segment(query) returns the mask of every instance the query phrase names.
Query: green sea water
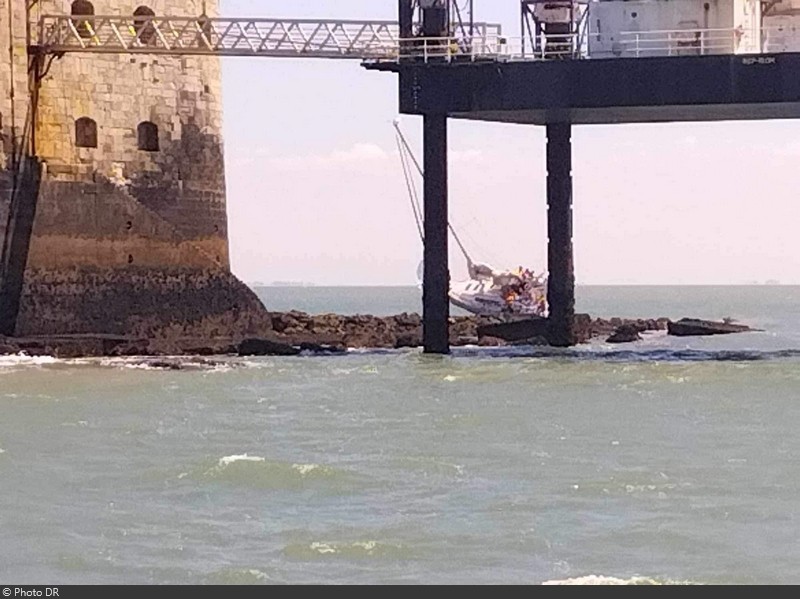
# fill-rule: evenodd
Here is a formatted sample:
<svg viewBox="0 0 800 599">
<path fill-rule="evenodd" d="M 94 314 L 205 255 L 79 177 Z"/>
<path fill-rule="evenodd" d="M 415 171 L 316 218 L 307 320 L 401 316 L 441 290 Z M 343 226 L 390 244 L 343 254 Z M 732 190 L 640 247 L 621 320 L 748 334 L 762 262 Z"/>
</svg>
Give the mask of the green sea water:
<svg viewBox="0 0 800 599">
<path fill-rule="evenodd" d="M 417 350 L 353 351 L 343 356 L 181 359 L 182 370 L 162 370 L 139 358 L 60 361 L 22 356 L 0 356 L 0 584 L 136 583 L 147 584 L 431 584 L 660 583 L 793 584 L 800 582 L 798 498 L 800 487 L 800 287 L 580 288 L 578 309 L 596 316 L 735 318 L 764 331 L 716 338 L 677 339 L 654 333 L 638 343 L 611 347 L 601 341 L 569 350 L 533 348 L 458 348 L 448 357 L 423 356 Z M 420 310 L 415 288 L 262 288 L 257 291 L 270 309 L 385 314 Z"/>
</svg>

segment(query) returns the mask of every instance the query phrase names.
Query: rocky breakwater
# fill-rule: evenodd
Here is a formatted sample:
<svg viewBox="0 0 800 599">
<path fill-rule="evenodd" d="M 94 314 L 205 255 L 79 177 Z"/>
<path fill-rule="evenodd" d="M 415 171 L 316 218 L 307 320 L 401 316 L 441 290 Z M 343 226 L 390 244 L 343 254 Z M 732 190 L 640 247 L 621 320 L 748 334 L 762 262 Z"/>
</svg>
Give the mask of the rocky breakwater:
<svg viewBox="0 0 800 599">
<path fill-rule="evenodd" d="M 367 314 L 351 315 L 325 314 L 313 315 L 297 311 L 272 314 L 272 332 L 270 340 L 301 348 L 315 345 L 341 349 L 356 348 L 394 349 L 418 347 L 422 345 L 422 317 L 414 312 L 382 317 Z M 477 327 L 490 321 L 481 317 L 462 316 L 450 318 L 450 342 L 453 347 L 480 343 Z"/>
<path fill-rule="evenodd" d="M 312 315 L 303 312 L 293 311 L 272 314 L 272 332 L 268 338 L 245 340 L 239 347 L 240 355 L 295 355 L 305 351 L 334 352 L 360 348 L 373 349 L 397 349 L 422 347 L 422 317 L 415 312 L 383 317 L 368 315 L 340 315 L 334 314 Z M 546 320 L 534 321 L 513 334 L 507 334 L 495 319 L 475 316 L 455 316 L 450 318 L 450 345 L 454 347 L 473 345 L 482 346 L 500 346 L 526 344 L 547 345 L 543 332 Z M 626 325 L 640 332 L 667 329 L 668 319 L 604 319 L 582 314 L 575 317 L 577 343 L 585 343 L 596 337 L 606 337 Z"/>
<path fill-rule="evenodd" d="M 0 338 L 0 354 L 48 355 L 61 358 L 112 356 L 151 356 L 274 355 L 290 356 L 305 353 L 340 353 L 352 349 L 385 349 L 418 348 L 422 346 L 422 317 L 414 312 L 388 316 L 323 314 L 315 315 L 297 311 L 270 313 L 271 323 L 260 336 L 245 338 L 189 338 L 185 337 L 136 339 L 112 335 L 82 335 L 18 338 Z M 452 347 L 468 346 L 547 345 L 544 335 L 546 320 L 528 321 L 515 328 L 513 334 L 507 334 L 506 325 L 485 317 L 469 316 L 455 316 L 450 319 L 450 343 Z M 636 342 L 643 332 L 672 330 L 676 324 L 666 318 L 648 319 L 594 318 L 586 314 L 575 316 L 576 342 L 582 344 L 597 338 L 612 343 Z M 709 334 L 707 328 L 694 334 Z M 737 331 L 749 328 L 737 326 Z"/>
</svg>

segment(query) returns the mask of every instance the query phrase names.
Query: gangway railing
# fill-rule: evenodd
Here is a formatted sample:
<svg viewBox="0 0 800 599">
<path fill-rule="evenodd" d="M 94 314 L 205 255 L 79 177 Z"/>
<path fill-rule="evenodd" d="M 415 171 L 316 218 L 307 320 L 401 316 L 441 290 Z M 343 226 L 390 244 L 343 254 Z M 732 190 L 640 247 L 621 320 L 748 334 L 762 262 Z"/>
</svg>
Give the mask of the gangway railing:
<svg viewBox="0 0 800 599">
<path fill-rule="evenodd" d="M 532 48 L 530 39 L 504 37 L 500 24 L 474 23 L 471 37 L 422 38 L 400 39 L 398 23 L 391 21 L 302 20 L 188 17 L 86 16 L 46 15 L 40 19 L 37 50 L 46 54 L 87 53 L 292 57 L 354 59 L 370 62 L 395 62 L 408 59 L 425 62 L 482 61 L 534 61 L 538 60 L 701 55 L 714 54 L 752 54 L 800 51 L 800 32 L 790 27 L 768 27 L 747 31 L 741 28 L 622 31 L 615 38 L 584 30 L 571 34 L 539 34 Z"/>
<path fill-rule="evenodd" d="M 210 18 L 206 17 L 90 16 L 45 15 L 40 19 L 38 49 L 51 55 L 70 52 L 101 53 L 137 53 L 178 55 L 250 56 L 353 59 L 377 58 L 396 59 L 400 48 L 398 24 L 394 21 L 360 21 L 285 19 Z M 500 36 L 500 24 L 474 23 L 472 30 L 477 38 Z"/>
</svg>

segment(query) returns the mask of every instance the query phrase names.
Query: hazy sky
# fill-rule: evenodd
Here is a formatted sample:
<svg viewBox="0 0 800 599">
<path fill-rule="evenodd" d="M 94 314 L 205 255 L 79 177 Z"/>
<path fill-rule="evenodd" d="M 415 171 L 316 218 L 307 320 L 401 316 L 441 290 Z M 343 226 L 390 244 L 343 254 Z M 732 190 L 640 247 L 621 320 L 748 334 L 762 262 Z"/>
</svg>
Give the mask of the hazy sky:
<svg viewBox="0 0 800 599">
<path fill-rule="evenodd" d="M 247 58 L 228 58 L 223 62 L 228 201 L 233 271 L 247 282 L 301 281 L 324 285 L 414 285 L 422 251 L 396 150 L 392 122 L 397 116 L 397 76 L 365 71 L 357 61 Z M 799 192 L 800 126 L 796 120 L 699 124 L 583 126 L 573 128 L 575 264 L 578 284 L 714 284 L 764 282 L 800 283 Z M 546 268 L 546 228 L 544 132 L 540 127 L 451 121 L 450 219 L 475 259 L 501 267 L 527 266 L 537 271 Z M 378 19 L 396 19 L 396 0 L 221 0 L 224 16 Z M 502 23 L 508 36 L 518 36 L 518 0 L 475 0 L 478 19 Z M 400 122 L 417 154 L 421 157 L 421 118 L 406 116 Z M 465 278 L 465 263 L 451 242 L 451 277 Z"/>
</svg>

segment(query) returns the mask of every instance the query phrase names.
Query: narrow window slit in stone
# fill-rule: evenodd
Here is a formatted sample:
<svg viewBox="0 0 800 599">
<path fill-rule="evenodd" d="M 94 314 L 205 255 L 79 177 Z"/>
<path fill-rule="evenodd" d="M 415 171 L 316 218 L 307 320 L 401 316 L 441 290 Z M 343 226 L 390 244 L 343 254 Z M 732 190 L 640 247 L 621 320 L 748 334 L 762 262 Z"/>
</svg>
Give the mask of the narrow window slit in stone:
<svg viewBox="0 0 800 599">
<path fill-rule="evenodd" d="M 146 6 L 139 6 L 134 12 L 134 28 L 138 39 L 142 45 L 153 45 L 156 41 L 156 31 L 152 21 L 155 14 L 153 10 Z"/>
<path fill-rule="evenodd" d="M 98 144 L 98 139 L 97 124 L 93 119 L 86 117 L 81 117 L 75 121 L 75 132 L 76 146 L 83 148 L 97 148 Z"/>
<path fill-rule="evenodd" d="M 71 13 L 73 24 L 81 38 L 88 39 L 94 35 L 94 23 L 92 18 L 95 14 L 93 4 L 86 0 L 75 0 L 71 5 Z M 77 17 L 84 17 L 82 19 Z"/>
<path fill-rule="evenodd" d="M 156 152 L 160 150 L 158 126 L 152 122 L 146 121 L 139 124 L 137 129 L 138 149 L 151 152 Z"/>
</svg>

